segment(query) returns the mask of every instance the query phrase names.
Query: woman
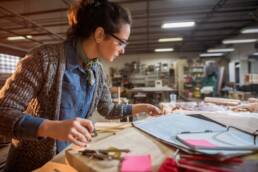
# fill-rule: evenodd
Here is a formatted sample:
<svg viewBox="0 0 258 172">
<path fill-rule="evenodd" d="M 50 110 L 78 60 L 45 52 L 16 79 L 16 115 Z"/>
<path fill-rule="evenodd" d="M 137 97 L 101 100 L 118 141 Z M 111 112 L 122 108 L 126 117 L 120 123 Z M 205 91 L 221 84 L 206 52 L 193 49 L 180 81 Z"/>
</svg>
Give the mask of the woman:
<svg viewBox="0 0 258 172">
<path fill-rule="evenodd" d="M 0 93 L 0 127 L 1 125 L 0 135 L 13 138 L 7 162 L 6 171 L 30 171 L 41 166 L 52 158 L 54 155 L 62 150 L 71 142 L 79 146 L 86 146 L 91 137 L 93 130 L 93 126 L 90 120 L 85 120 L 97 109 L 99 113 L 109 119 L 120 118 L 130 115 L 135 115 L 140 112 L 145 112 L 153 115 L 160 114 L 160 109 L 152 105 L 148 104 L 119 105 L 112 103 L 109 89 L 106 84 L 103 69 L 97 58 L 102 58 L 112 62 L 115 58 L 124 53 L 130 33 L 131 20 L 127 11 L 118 5 L 105 1 L 96 1 L 93 3 L 83 1 L 80 5 L 77 12 L 76 19 L 70 29 L 67 40 L 63 43 L 49 45 L 45 45 L 35 49 L 18 64 L 16 71 L 7 81 Z"/>
<path fill-rule="evenodd" d="M 210 95 L 211 96 L 215 96 L 217 91 L 217 80 L 218 66 L 214 63 L 209 63 L 207 67 L 206 65 L 205 74 L 206 75 L 201 81 L 201 92 L 203 95 L 204 96 Z"/>
</svg>

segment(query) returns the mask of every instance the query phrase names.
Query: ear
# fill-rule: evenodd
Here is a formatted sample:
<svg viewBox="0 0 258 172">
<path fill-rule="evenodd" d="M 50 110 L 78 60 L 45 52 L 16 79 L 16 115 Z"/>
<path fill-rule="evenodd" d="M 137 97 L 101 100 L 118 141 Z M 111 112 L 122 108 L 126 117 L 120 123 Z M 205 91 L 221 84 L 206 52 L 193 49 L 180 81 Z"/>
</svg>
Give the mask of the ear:
<svg viewBox="0 0 258 172">
<path fill-rule="evenodd" d="M 105 32 L 103 28 L 101 27 L 97 27 L 94 33 L 94 37 L 97 43 L 99 43 L 103 41 L 105 37 Z"/>
</svg>

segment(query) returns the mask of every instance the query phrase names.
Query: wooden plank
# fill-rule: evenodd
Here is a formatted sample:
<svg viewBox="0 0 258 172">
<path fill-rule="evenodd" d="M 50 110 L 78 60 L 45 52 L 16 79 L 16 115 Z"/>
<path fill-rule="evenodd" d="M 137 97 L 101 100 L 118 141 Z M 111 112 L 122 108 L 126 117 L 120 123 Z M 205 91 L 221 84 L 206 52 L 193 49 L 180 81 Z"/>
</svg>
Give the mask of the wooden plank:
<svg viewBox="0 0 258 172">
<path fill-rule="evenodd" d="M 223 98 L 213 97 L 205 97 L 204 102 L 209 103 L 213 103 L 221 105 L 225 105 L 234 106 L 238 105 L 242 102 L 240 100 L 234 99 Z"/>
</svg>

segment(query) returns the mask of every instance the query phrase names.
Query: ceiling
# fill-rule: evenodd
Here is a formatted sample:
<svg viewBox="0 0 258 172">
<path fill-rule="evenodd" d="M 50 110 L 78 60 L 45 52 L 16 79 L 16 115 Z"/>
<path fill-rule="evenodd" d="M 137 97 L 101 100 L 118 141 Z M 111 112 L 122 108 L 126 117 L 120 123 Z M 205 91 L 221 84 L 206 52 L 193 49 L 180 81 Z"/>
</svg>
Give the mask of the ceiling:
<svg viewBox="0 0 258 172">
<path fill-rule="evenodd" d="M 126 54 L 150 53 L 156 48 L 164 48 L 173 47 L 175 52 L 203 52 L 210 48 L 221 45 L 222 40 L 239 35 L 241 29 L 250 26 L 258 26 L 258 0 L 113 0 L 113 2 L 118 2 L 123 6 L 130 9 L 133 18 L 132 33 L 129 40 L 129 44 L 126 50 Z M 64 40 L 68 26 L 66 15 L 66 10 L 73 0 L 0 0 L 0 52 L 23 56 L 28 51 L 35 46 L 42 44 L 57 42 Z M 195 21 L 196 25 L 190 28 L 170 29 L 165 30 L 160 27 L 165 22 L 180 22 L 183 21 Z M 160 43 L 156 40 L 167 37 L 183 37 L 184 40 L 180 42 Z M 13 41 L 8 41 L 6 37 L 15 36 L 33 35 L 25 40 Z M 244 35 L 258 38 L 258 34 L 254 35 Z"/>
</svg>

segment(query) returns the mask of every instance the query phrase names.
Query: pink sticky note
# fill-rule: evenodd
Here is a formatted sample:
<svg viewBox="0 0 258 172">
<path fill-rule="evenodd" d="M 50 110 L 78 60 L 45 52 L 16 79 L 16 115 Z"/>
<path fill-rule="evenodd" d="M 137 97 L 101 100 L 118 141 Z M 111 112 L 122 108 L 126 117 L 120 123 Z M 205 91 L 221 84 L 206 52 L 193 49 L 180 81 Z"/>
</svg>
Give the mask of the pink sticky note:
<svg viewBox="0 0 258 172">
<path fill-rule="evenodd" d="M 185 142 L 190 145 L 202 147 L 216 147 L 216 145 L 204 139 L 186 139 Z"/>
<path fill-rule="evenodd" d="M 151 172 L 151 156 L 149 155 L 125 155 L 121 165 L 121 172 Z"/>
</svg>

